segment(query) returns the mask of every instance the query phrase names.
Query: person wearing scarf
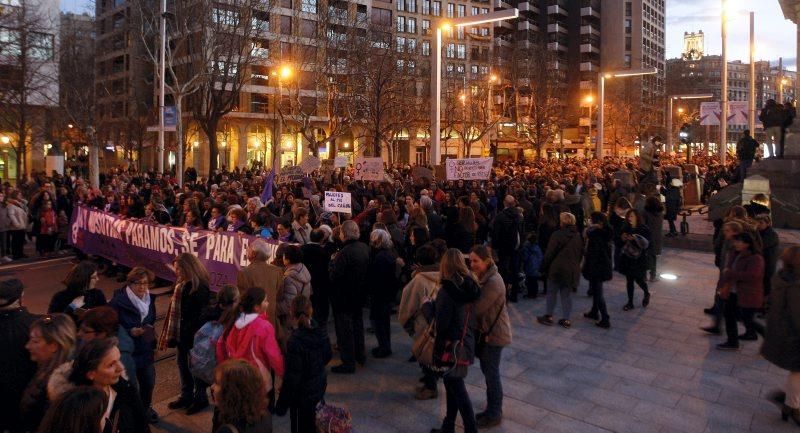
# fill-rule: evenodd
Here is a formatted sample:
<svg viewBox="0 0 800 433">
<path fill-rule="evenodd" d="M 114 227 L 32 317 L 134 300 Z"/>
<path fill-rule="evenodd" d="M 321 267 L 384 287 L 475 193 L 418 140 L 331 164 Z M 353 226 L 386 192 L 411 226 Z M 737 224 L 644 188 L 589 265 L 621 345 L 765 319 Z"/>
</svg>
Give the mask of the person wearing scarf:
<svg viewBox="0 0 800 433">
<path fill-rule="evenodd" d="M 127 285 L 115 291 L 109 305 L 117 311 L 120 327 L 129 334 L 133 341 L 133 358 L 135 366 L 135 376 L 130 379 L 138 389 L 144 408 L 148 409 L 148 418 L 150 422 L 157 422 L 158 416 L 151 406 L 155 380 L 154 356 L 156 347 L 156 341 L 154 327 L 156 316 L 155 300 L 149 289 L 155 278 L 153 272 L 143 267 L 134 267 L 126 277 Z"/>
<path fill-rule="evenodd" d="M 247 234 L 252 234 L 252 230 L 250 226 L 246 223 L 246 212 L 240 207 L 234 207 L 229 210 L 228 215 L 228 221 L 227 232 L 241 232 Z"/>
</svg>

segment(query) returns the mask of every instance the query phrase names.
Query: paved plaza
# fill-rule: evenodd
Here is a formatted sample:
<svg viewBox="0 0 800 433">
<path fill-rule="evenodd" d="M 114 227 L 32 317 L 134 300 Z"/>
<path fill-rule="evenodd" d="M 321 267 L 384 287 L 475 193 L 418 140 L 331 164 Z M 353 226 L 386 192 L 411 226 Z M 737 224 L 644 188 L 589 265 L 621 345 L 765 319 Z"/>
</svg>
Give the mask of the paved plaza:
<svg viewBox="0 0 800 433">
<path fill-rule="evenodd" d="M 710 320 L 701 310 L 710 304 L 716 275 L 711 254 L 668 249 L 660 259 L 660 272 L 677 274 L 678 280 L 652 283 L 653 300 L 647 309 L 640 308 L 641 292 L 637 292 L 637 308 L 629 313 L 620 311 L 625 302 L 624 279 L 617 274 L 607 290 L 612 329 L 598 329 L 581 315 L 591 307 L 583 286 L 574 297 L 573 328 L 539 326 L 534 317 L 544 311 L 544 299 L 526 300 L 509 306 L 513 323 L 514 343 L 504 350 L 501 370 L 505 395 L 503 424 L 489 432 L 585 433 L 608 432 L 653 433 L 689 432 L 694 433 L 787 432 L 800 430 L 796 425 L 782 422 L 778 410 L 763 397 L 767 392 L 782 385 L 786 374 L 758 356 L 759 342 L 745 342 L 740 352 L 719 352 L 714 347 L 723 337 L 707 337 L 697 328 Z M 412 341 L 393 323 L 393 357 L 382 360 L 369 359 L 365 367 L 352 376 L 329 375 L 328 402 L 351 409 L 356 433 L 426 432 L 439 424 L 446 408 L 442 385 L 438 400 L 418 401 L 412 398 L 419 372 L 417 365 L 406 362 Z M 211 410 L 191 417 L 167 409 L 165 404 L 177 394 L 178 384 L 172 359 L 158 364 L 157 410 L 163 417 L 155 432 L 210 432 Z M 480 411 L 485 403 L 485 385 L 477 364 L 466 378 L 474 406 Z M 289 432 L 288 419 L 275 418 L 275 432 Z M 375 346 L 374 336 L 368 335 L 367 348 Z"/>
</svg>

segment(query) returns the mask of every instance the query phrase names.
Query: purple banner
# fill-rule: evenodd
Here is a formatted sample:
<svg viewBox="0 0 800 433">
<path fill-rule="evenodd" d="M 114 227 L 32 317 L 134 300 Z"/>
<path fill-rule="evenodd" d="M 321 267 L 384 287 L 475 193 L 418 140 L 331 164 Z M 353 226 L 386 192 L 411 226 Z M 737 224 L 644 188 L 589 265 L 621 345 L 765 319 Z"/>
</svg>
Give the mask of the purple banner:
<svg viewBox="0 0 800 433">
<path fill-rule="evenodd" d="M 133 219 L 124 219 L 117 215 L 78 205 L 73 211 L 71 229 L 69 233 L 69 243 L 87 254 L 100 256 L 127 267 L 142 266 L 152 270 L 158 277 L 171 281 L 175 281 L 175 274 L 171 268 L 174 257 L 186 252 L 197 256 L 209 272 L 211 289 L 216 291 L 226 284 L 236 284 L 236 276 L 239 269 L 248 265 L 247 252 L 249 243 L 258 238 L 240 233 L 189 229 L 156 224 L 148 221 Z M 264 239 L 273 248 L 272 257 L 279 244 L 279 241 Z"/>
</svg>

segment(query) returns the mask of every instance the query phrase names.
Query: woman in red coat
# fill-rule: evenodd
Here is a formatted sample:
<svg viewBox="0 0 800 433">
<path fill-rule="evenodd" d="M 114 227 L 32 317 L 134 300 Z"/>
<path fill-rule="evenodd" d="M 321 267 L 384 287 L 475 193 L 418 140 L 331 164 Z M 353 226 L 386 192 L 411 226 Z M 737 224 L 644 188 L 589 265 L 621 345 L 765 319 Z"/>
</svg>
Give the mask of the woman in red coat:
<svg viewBox="0 0 800 433">
<path fill-rule="evenodd" d="M 764 261 L 752 236 L 747 231 L 734 236 L 732 246 L 734 251 L 729 257 L 721 277 L 719 290 L 721 298 L 724 302 L 724 313 L 727 337 L 727 341 L 716 347 L 721 350 L 737 350 L 739 346 L 739 340 L 757 340 L 757 334 L 764 335 L 764 327 L 754 321 L 755 312 L 763 306 L 763 287 Z M 742 336 L 738 335 L 737 317 L 740 313 L 747 331 Z"/>
</svg>

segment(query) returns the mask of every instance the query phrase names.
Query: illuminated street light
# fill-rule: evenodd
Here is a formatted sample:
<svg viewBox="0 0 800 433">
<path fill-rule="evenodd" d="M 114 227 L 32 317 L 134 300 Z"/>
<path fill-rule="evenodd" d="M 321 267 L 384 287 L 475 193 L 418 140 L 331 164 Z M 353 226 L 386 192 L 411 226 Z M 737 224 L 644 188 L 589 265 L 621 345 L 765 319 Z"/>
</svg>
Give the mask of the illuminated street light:
<svg viewBox="0 0 800 433">
<path fill-rule="evenodd" d="M 650 68 L 632 69 L 626 70 L 610 71 L 598 73 L 599 90 L 598 128 L 595 158 L 603 158 L 604 132 L 604 113 L 605 91 L 605 79 L 639 76 L 656 74 L 659 71 L 654 67 L 648 67 Z"/>
<path fill-rule="evenodd" d="M 460 17 L 441 22 L 435 26 L 433 61 L 431 72 L 431 116 L 430 123 L 431 137 L 430 156 L 432 165 L 439 165 L 441 157 L 440 153 L 441 129 L 441 85 L 442 53 L 442 30 L 446 31 L 454 27 L 463 27 L 518 18 L 519 12 L 517 8 L 505 10 L 497 11 L 477 15 Z"/>
<path fill-rule="evenodd" d="M 667 134 L 665 148 L 666 155 L 670 155 L 672 151 L 673 137 L 673 103 L 675 100 L 706 99 L 712 98 L 715 96 L 710 93 L 705 93 L 703 94 L 689 94 L 671 95 L 667 97 L 668 105 L 666 115 L 666 128 Z M 683 108 L 679 108 L 679 113 L 682 113 Z"/>
<path fill-rule="evenodd" d="M 6 145 L 10 143 L 10 138 L 6 136 L 2 136 L 4 137 L 0 137 L 0 142 L 2 142 L 2 144 L 6 144 Z"/>
<path fill-rule="evenodd" d="M 683 114 L 684 112 L 684 108 L 678 108 L 678 110 L 677 110 L 679 114 Z"/>
</svg>

